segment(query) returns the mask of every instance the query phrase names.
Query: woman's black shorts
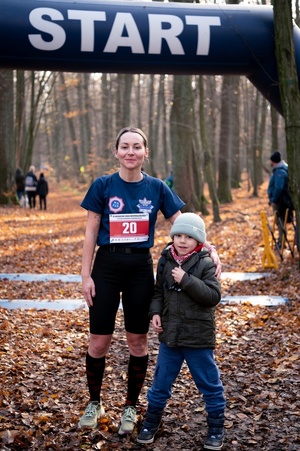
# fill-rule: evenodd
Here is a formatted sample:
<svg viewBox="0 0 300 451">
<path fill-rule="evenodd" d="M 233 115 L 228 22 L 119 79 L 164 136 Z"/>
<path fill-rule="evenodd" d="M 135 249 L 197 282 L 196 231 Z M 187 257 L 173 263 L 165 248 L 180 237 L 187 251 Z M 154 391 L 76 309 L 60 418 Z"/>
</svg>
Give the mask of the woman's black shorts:
<svg viewBox="0 0 300 451">
<path fill-rule="evenodd" d="M 113 334 L 116 316 L 120 303 L 121 298 L 124 315 L 125 328 L 127 332 L 138 334 L 144 334 L 148 332 L 149 324 L 149 308 L 154 289 L 153 260 L 150 252 L 139 253 L 111 252 L 110 248 L 102 248 L 100 247 L 97 252 L 92 272 L 92 277 L 95 283 L 96 295 L 93 299 L 93 306 L 89 308 L 90 322 L 90 332 L 94 334 L 104 335 Z"/>
</svg>

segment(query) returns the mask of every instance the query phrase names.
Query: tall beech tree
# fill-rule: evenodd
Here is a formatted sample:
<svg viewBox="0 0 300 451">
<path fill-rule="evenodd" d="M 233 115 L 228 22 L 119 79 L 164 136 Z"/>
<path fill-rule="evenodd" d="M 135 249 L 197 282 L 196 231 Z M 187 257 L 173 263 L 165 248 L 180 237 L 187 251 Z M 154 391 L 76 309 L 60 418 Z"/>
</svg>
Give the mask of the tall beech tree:
<svg viewBox="0 0 300 451">
<path fill-rule="evenodd" d="M 290 188 L 296 213 L 297 227 L 299 231 L 300 219 L 300 188 L 299 184 L 300 164 L 300 157 L 299 153 L 300 145 L 300 100 L 299 83 L 295 58 L 295 51 L 293 39 L 293 29 L 292 6 L 291 0 L 273 0 L 274 16 L 275 49 L 278 71 L 279 85 L 283 115 L 285 122 L 286 142 L 287 158 L 289 166 L 289 178 Z M 299 235 L 298 233 L 297 246 L 299 251 Z"/>
</svg>

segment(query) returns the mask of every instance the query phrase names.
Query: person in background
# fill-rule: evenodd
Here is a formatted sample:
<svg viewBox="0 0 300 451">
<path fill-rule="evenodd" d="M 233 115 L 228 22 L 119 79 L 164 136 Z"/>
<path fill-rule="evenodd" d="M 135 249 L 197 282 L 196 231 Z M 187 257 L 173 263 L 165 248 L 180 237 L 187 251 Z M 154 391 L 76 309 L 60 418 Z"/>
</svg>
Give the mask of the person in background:
<svg viewBox="0 0 300 451">
<path fill-rule="evenodd" d="M 169 178 L 168 176 L 165 180 L 165 182 L 169 187 L 171 189 L 173 189 L 174 182 L 173 177 L 173 170 L 171 170 L 170 173 Z"/>
<path fill-rule="evenodd" d="M 138 443 L 147 444 L 152 443 L 159 428 L 162 416 L 167 400 L 171 397 L 172 387 L 181 369 L 183 362 L 186 361 L 195 383 L 204 400 L 207 413 L 208 432 L 205 442 L 205 449 L 219 450 L 223 447 L 224 427 L 224 413 L 226 404 L 223 387 L 214 357 L 215 337 L 215 309 L 221 299 L 220 284 L 215 274 L 215 267 L 213 262 L 204 246 L 206 235 L 204 222 L 199 216 L 193 213 L 183 213 L 175 219 L 170 232 L 173 242 L 164 249 L 158 264 L 157 277 L 154 295 L 151 302 L 149 313 L 154 330 L 159 334 L 160 346 L 152 385 L 148 392 L 148 406 L 144 422 L 137 439 Z"/>
<path fill-rule="evenodd" d="M 181 214 L 180 210 L 185 204 L 162 180 L 150 176 L 141 169 L 149 154 L 147 137 L 141 129 L 129 126 L 121 129 L 116 139 L 114 154 L 120 167 L 118 172 L 98 177 L 92 184 L 80 205 L 87 210 L 87 222 L 82 255 L 82 292 L 89 308 L 90 334 L 88 349 L 86 355 L 86 373 L 90 399 L 77 425 L 82 428 L 96 428 L 98 420 L 105 412 L 100 395 L 107 357 L 115 326 L 116 315 L 119 308 L 121 292 L 125 330 L 129 355 L 127 374 L 127 394 L 118 431 L 120 435 L 129 434 L 133 431 L 136 418 L 136 405 L 143 386 L 148 364 L 148 330 L 149 326 L 148 311 L 154 288 L 153 262 L 150 250 L 154 243 L 155 224 L 159 210 L 172 223 Z M 217 252 L 211 246 L 211 252 L 217 264 L 216 270 L 220 276 L 221 266 Z M 94 254 L 96 245 L 98 247 L 95 258 Z"/>
<path fill-rule="evenodd" d="M 290 223 L 294 208 L 293 205 L 289 190 L 288 181 L 288 166 L 286 162 L 282 160 L 280 152 L 274 151 L 270 157 L 270 161 L 272 172 L 268 187 L 268 194 L 269 202 L 277 216 L 277 223 L 279 234 L 278 243 L 280 247 L 282 243 L 283 228 L 286 212 L 288 209 L 288 216 L 287 221 Z"/>
<path fill-rule="evenodd" d="M 16 192 L 18 200 L 21 206 L 21 201 L 23 196 L 25 196 L 25 177 L 22 170 L 19 168 L 17 168 L 15 174 L 15 178 Z"/>
<path fill-rule="evenodd" d="M 39 202 L 41 211 L 44 208 L 45 211 L 47 208 L 47 201 L 46 199 L 49 191 L 48 188 L 48 183 L 46 179 L 45 178 L 43 173 L 41 173 L 37 184 L 37 193 L 39 197 Z"/>
<path fill-rule="evenodd" d="M 36 203 L 37 185 L 38 181 L 36 176 L 35 173 L 35 166 L 31 165 L 25 179 L 25 191 L 27 195 L 30 209 L 34 208 L 36 207 Z"/>
</svg>

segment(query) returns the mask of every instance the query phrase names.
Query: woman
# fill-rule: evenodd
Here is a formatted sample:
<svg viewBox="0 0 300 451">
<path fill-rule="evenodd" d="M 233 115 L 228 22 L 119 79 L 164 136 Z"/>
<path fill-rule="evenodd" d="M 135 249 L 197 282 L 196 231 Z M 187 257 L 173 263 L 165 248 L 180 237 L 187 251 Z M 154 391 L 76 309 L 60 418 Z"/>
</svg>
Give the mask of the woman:
<svg viewBox="0 0 300 451">
<path fill-rule="evenodd" d="M 121 292 L 127 343 L 129 352 L 127 396 L 118 434 L 129 434 L 133 431 L 136 413 L 136 404 L 143 385 L 147 369 L 148 357 L 147 336 L 149 324 L 148 311 L 154 287 L 153 264 L 150 249 L 154 243 L 155 225 L 159 209 L 172 225 L 185 203 L 160 179 L 151 177 L 142 171 L 143 164 L 149 153 L 146 136 L 142 130 L 132 127 L 126 127 L 121 130 L 117 136 L 114 153 L 120 167 L 118 172 L 100 177 L 93 182 L 81 204 L 88 212 L 82 259 L 82 287 L 84 297 L 89 307 L 90 325 L 90 337 L 86 360 L 86 372 L 90 396 L 90 400 L 79 422 L 79 427 L 96 427 L 98 419 L 105 414 L 101 401 L 100 394 L 105 365 L 105 359 L 111 343 Z M 95 245 L 99 246 L 92 269 Z M 218 255 L 213 252 L 218 262 Z"/>
<path fill-rule="evenodd" d="M 36 207 L 36 203 L 37 185 L 38 181 L 36 176 L 35 173 L 35 166 L 31 165 L 25 179 L 25 189 L 28 199 L 30 209 L 31 209 Z"/>
</svg>

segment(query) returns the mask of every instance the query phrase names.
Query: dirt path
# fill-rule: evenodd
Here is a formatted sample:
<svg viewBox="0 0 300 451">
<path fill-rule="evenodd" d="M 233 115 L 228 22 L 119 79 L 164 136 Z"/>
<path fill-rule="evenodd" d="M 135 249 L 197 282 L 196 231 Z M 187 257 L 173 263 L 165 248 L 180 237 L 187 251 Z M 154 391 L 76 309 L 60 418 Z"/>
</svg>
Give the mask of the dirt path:
<svg viewBox="0 0 300 451">
<path fill-rule="evenodd" d="M 204 406 L 185 364 L 174 387 L 173 395 L 166 408 L 163 425 L 154 444 L 143 447 L 136 444 L 136 436 L 147 405 L 147 392 L 152 380 L 158 345 L 157 337 L 150 329 L 149 352 L 150 356 L 148 375 L 138 406 L 137 427 L 131 437 L 121 438 L 117 432 L 126 390 L 127 349 L 125 339 L 122 312 L 119 312 L 112 348 L 108 356 L 103 391 L 106 416 L 95 431 L 88 432 L 77 430 L 77 423 L 88 399 L 84 366 L 88 335 L 88 314 L 86 309 L 72 311 L 34 310 L 9 310 L 0 308 L 0 448 L 4 451 L 40 451 L 145 450 L 162 451 L 169 448 L 178 451 L 197 451 L 201 450 L 206 427 Z M 300 445 L 299 336 L 299 281 L 298 258 L 294 260 L 286 253 L 284 262 L 277 271 L 269 269 L 270 277 L 246 282 L 222 280 L 222 295 L 247 294 L 265 294 L 286 296 L 291 300 L 287 305 L 271 308 L 247 305 L 219 305 L 217 311 L 217 341 L 216 358 L 221 372 L 227 400 L 225 451 L 297 451 Z M 25 210 L 17 207 L 0 209 L 0 272 L 79 274 L 86 213 L 78 206 L 83 196 L 56 189 L 49 197 L 49 210 L 45 212 Z M 217 245 L 224 271 L 267 271 L 261 267 L 262 243 L 259 212 L 266 204 L 265 191 L 261 190 L 261 197 L 257 199 L 251 197 L 245 188 L 234 193 L 234 203 L 221 207 L 222 223 L 213 224 L 211 216 L 205 218 L 209 239 Z M 0 281 L 0 298 L 48 299 L 81 298 L 80 283 Z M 160 250 L 168 240 L 168 225 L 159 217 L 153 254 L 156 261 Z"/>
</svg>

